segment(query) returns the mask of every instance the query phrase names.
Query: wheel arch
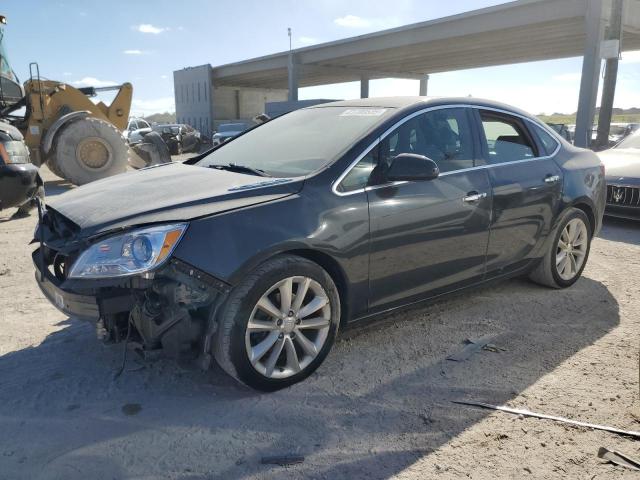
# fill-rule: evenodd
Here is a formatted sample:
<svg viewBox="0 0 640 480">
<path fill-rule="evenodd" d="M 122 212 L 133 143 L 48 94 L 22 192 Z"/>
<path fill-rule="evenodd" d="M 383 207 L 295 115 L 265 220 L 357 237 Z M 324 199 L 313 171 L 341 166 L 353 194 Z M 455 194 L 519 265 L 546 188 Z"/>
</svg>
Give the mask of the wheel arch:
<svg viewBox="0 0 640 480">
<path fill-rule="evenodd" d="M 584 212 L 589 220 L 590 224 L 591 232 L 592 236 L 596 234 L 597 228 L 597 219 L 595 213 L 595 207 L 587 197 L 578 199 L 566 208 L 576 208 Z"/>
<path fill-rule="evenodd" d="M 350 317 L 349 304 L 348 300 L 349 292 L 349 283 L 345 272 L 338 262 L 330 255 L 321 251 L 312 249 L 295 249 L 280 253 L 283 255 L 293 255 L 301 257 L 311 261 L 322 267 L 329 275 L 335 284 L 339 294 L 341 313 L 340 326 L 344 326 Z"/>
<path fill-rule="evenodd" d="M 349 297 L 350 291 L 348 278 L 346 272 L 337 260 L 326 252 L 303 245 L 288 245 L 287 247 L 274 250 L 265 255 L 261 255 L 259 259 L 255 258 L 247 263 L 234 274 L 231 284 L 234 285 L 244 276 L 264 263 L 278 257 L 290 255 L 300 257 L 306 259 L 315 263 L 324 269 L 329 275 L 335 284 L 339 294 L 341 310 L 341 327 L 349 320 L 351 312 L 349 303 Z"/>
</svg>

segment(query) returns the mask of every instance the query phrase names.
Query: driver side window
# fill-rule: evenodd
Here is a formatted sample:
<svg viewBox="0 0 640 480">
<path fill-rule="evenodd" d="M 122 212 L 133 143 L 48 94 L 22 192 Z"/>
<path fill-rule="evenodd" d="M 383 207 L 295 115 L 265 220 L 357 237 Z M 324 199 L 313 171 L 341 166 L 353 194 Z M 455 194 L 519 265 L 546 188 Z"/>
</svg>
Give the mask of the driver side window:
<svg viewBox="0 0 640 480">
<path fill-rule="evenodd" d="M 483 164 L 478 160 L 474 159 L 474 147 L 471 126 L 466 110 L 462 108 L 449 108 L 430 111 L 410 119 L 400 126 L 383 140 L 380 145 L 380 159 L 382 168 L 388 168 L 393 158 L 402 153 L 412 153 L 425 156 L 435 161 L 441 172 L 446 172 L 469 168 Z"/>
</svg>

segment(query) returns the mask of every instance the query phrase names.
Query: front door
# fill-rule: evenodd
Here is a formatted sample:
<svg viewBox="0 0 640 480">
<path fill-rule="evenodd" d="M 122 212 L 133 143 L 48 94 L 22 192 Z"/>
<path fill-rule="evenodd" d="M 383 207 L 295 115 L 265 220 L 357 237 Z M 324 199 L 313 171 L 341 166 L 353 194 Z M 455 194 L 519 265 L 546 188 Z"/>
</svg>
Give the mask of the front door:
<svg viewBox="0 0 640 480">
<path fill-rule="evenodd" d="M 374 184 L 367 187 L 370 215 L 371 244 L 370 249 L 370 309 L 374 311 L 433 295 L 482 280 L 484 270 L 492 203 L 490 183 L 486 169 L 480 167 L 485 163 L 480 157 L 475 127 L 471 111 L 466 108 L 445 108 L 432 110 L 410 118 L 382 140 L 378 147 L 378 165 L 371 178 Z M 382 172 L 399 153 L 414 153 L 424 155 L 437 162 L 441 172 L 439 178 L 429 181 L 384 183 Z"/>
</svg>

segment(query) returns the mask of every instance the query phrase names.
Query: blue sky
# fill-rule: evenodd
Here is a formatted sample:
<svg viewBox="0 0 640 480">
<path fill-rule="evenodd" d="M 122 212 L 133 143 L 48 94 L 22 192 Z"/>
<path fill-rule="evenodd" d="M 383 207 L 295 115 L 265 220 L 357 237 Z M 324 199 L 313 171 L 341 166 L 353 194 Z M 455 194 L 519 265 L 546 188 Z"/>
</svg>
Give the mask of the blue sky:
<svg viewBox="0 0 640 480">
<path fill-rule="evenodd" d="M 110 0 L 103 2 L 72 0 L 5 0 L 2 13 L 8 17 L 5 38 L 12 64 L 21 81 L 27 77 L 29 61 L 39 61 L 42 76 L 77 85 L 99 85 L 131 81 L 134 86 L 133 113 L 138 115 L 173 109 L 172 70 L 207 63 L 217 65 L 268 54 L 288 49 L 287 27 L 292 27 L 294 48 L 334 40 L 410 23 L 432 19 L 505 2 L 485 0 L 463 0 L 448 2 L 437 0 L 314 0 Z M 431 76 L 428 94 L 485 97 L 510 103 L 535 113 L 572 112 L 576 110 L 581 58 L 568 59 L 437 74 Z M 640 52 L 628 52 L 623 55 L 615 104 L 620 107 L 640 107 Z M 371 96 L 417 94 L 418 86 L 416 80 L 373 80 L 370 90 Z M 300 98 L 350 98 L 359 96 L 358 83 L 301 89 Z"/>
</svg>

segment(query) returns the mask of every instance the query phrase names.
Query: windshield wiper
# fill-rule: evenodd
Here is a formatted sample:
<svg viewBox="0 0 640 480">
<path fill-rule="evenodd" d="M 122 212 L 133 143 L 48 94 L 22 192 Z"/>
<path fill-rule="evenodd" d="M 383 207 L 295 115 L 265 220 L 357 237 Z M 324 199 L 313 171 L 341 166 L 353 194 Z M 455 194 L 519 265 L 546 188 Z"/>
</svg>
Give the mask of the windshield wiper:
<svg viewBox="0 0 640 480">
<path fill-rule="evenodd" d="M 240 173 L 246 173 L 258 176 L 264 177 L 268 177 L 272 176 L 268 174 L 263 170 L 250 167 L 233 163 L 231 163 L 224 165 L 211 165 L 208 167 L 217 169 L 222 170 L 232 171 Z"/>
</svg>

